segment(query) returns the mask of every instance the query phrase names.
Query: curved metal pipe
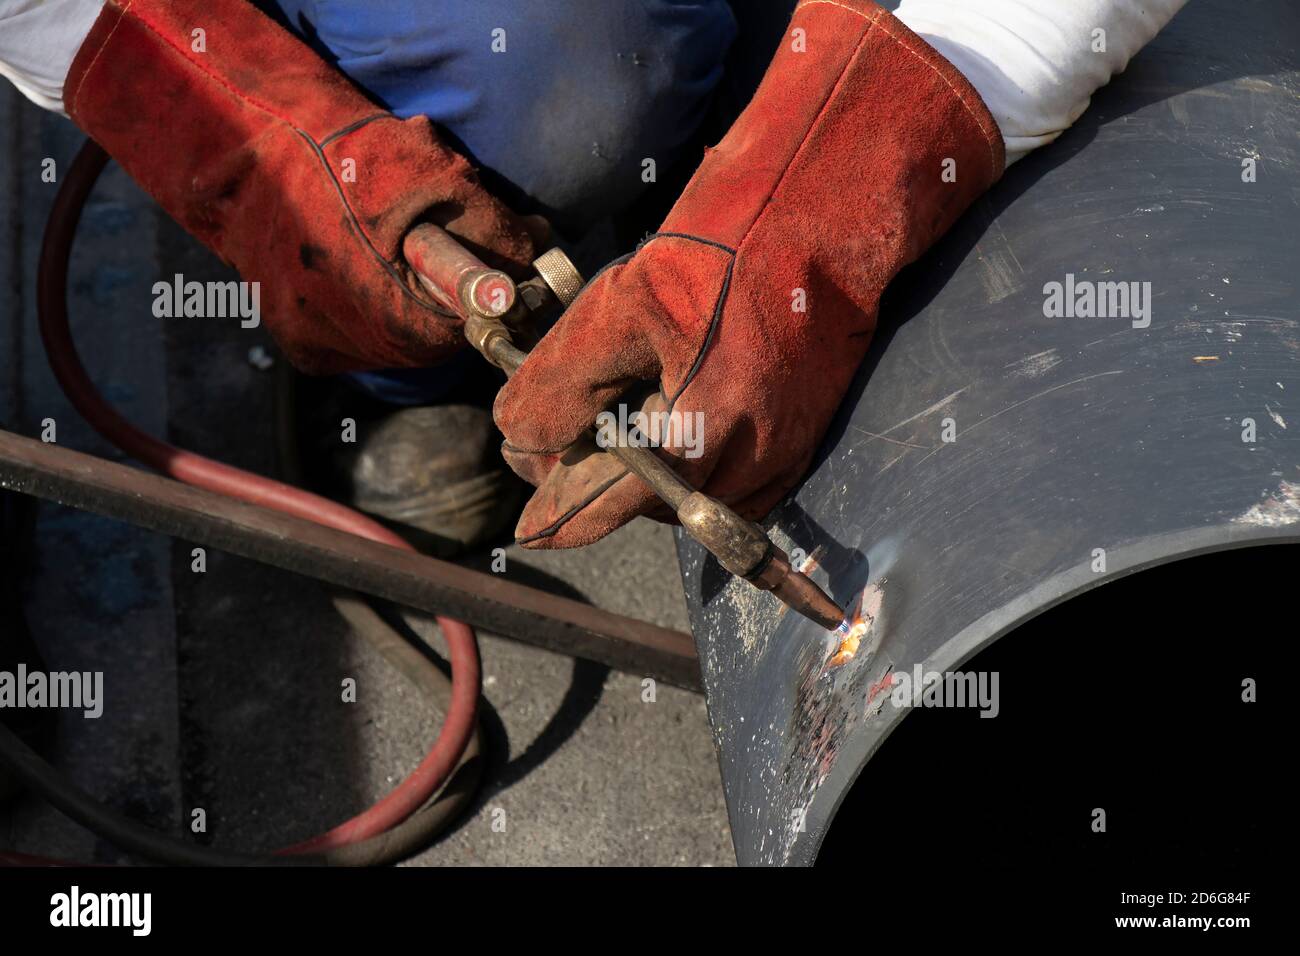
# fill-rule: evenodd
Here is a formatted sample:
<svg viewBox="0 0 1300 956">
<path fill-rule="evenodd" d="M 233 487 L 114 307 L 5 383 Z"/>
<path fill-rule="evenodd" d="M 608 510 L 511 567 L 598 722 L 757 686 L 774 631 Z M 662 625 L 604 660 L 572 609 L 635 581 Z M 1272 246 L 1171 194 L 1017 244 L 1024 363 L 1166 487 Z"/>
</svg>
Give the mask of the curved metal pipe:
<svg viewBox="0 0 1300 956">
<path fill-rule="evenodd" d="M 873 782 L 870 759 L 906 711 L 879 706 L 886 676 L 915 667 L 949 670 L 1043 610 L 1120 577 L 1194 554 L 1300 540 L 1300 321 L 1297 317 L 1295 198 L 1300 181 L 1293 131 L 1300 126 L 1300 77 L 1290 45 L 1297 14 L 1285 0 L 1267 0 L 1242 19 L 1227 2 L 1189 4 L 1058 142 L 1021 161 L 924 260 L 902 274 L 886 295 L 878 336 L 807 482 L 769 517 L 776 541 L 816 557 L 816 577 L 840 604 L 859 604 L 862 629 L 849 640 L 830 639 L 792 616 L 769 613 L 726 580 L 694 544 L 678 541 L 739 861 L 754 864 L 810 864 L 853 781 Z M 1094 293 L 1094 308 L 1057 312 L 1048 301 L 1054 289 Z"/>
</svg>

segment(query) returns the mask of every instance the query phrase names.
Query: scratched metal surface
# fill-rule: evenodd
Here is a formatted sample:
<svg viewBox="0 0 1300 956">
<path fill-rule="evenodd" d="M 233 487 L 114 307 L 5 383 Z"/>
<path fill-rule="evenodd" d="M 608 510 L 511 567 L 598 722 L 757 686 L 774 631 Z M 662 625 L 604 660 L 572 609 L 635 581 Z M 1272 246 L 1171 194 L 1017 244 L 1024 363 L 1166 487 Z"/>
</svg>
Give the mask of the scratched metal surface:
<svg viewBox="0 0 1300 956">
<path fill-rule="evenodd" d="M 697 545 L 679 535 L 679 549 L 738 857 L 742 864 L 810 864 L 842 798 L 902 714 L 871 690 L 890 669 L 950 669 L 1037 612 L 1107 580 L 1202 551 L 1300 539 L 1300 317 L 1295 290 L 1300 261 L 1300 83 L 1295 50 L 1300 10 L 1286 0 L 1239 4 L 1197 0 L 1095 100 L 1087 115 L 1057 143 L 1017 165 L 929 256 L 900 276 L 886 296 L 876 341 L 806 483 L 768 518 L 778 542 L 822 554 L 816 576 L 843 603 L 865 592 L 879 613 L 852 661 L 826 673 L 836 641 L 725 575 Z M 1152 282 L 1150 327 L 1136 329 L 1128 318 L 1045 318 L 1044 284 L 1075 280 Z M 1256 160 L 1256 182 L 1242 182 L 1242 159 Z M 1104 574 L 1090 567 L 1097 547 L 1107 551 Z M 941 441 L 944 418 L 954 422 L 956 441 Z M 1241 440 L 1246 418 L 1255 421 L 1256 442 Z"/>
</svg>

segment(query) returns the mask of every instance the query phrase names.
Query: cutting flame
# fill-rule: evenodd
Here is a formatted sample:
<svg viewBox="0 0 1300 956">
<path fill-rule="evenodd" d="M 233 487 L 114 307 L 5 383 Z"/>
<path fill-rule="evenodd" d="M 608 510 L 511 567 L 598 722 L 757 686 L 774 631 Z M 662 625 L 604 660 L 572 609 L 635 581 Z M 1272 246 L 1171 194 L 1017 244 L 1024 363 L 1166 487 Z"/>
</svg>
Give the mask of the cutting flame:
<svg viewBox="0 0 1300 956">
<path fill-rule="evenodd" d="M 883 595 L 881 588 L 884 578 L 866 587 L 854 604 L 852 612 L 840 625 L 835 634 L 840 637 L 840 644 L 835 654 L 831 657 L 826 666 L 827 670 L 835 669 L 852 660 L 858 652 L 862 641 L 875 622 L 881 606 Z"/>
<path fill-rule="evenodd" d="M 860 596 L 854 610 L 841 624 L 836 634 L 841 636 L 841 641 L 837 651 L 827 664 L 827 669 L 834 669 L 853 659 L 859 649 L 862 638 L 870 628 L 871 620 L 862 618 L 861 609 L 862 601 Z"/>
</svg>

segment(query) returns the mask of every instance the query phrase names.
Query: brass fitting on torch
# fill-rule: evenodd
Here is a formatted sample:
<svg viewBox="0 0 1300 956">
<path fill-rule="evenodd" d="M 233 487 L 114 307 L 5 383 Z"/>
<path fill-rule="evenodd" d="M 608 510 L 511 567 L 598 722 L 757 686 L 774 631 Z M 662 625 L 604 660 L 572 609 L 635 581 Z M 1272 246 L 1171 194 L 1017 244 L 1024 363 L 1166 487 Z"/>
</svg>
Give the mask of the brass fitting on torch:
<svg viewBox="0 0 1300 956">
<path fill-rule="evenodd" d="M 829 630 L 836 630 L 844 619 L 844 612 L 817 584 L 790 564 L 789 556 L 756 525 L 744 519 L 722 503 L 696 490 L 683 500 L 676 513 L 686 531 L 709 550 L 727 571 L 748 581 L 756 587 L 771 592 L 788 606 Z"/>
</svg>

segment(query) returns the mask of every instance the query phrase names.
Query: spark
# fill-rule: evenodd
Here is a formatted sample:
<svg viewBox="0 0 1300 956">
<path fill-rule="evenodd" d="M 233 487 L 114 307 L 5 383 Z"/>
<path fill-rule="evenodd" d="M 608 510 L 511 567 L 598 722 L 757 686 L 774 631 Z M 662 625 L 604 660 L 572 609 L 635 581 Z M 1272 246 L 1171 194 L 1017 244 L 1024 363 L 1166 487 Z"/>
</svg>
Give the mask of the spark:
<svg viewBox="0 0 1300 956">
<path fill-rule="evenodd" d="M 883 579 L 867 587 L 857 599 L 850 614 L 834 633 L 838 636 L 842 636 L 838 649 L 825 666 L 828 671 L 839 667 L 853 659 L 859 650 L 863 639 L 874 624 L 880 608 L 881 587 Z"/>
</svg>

